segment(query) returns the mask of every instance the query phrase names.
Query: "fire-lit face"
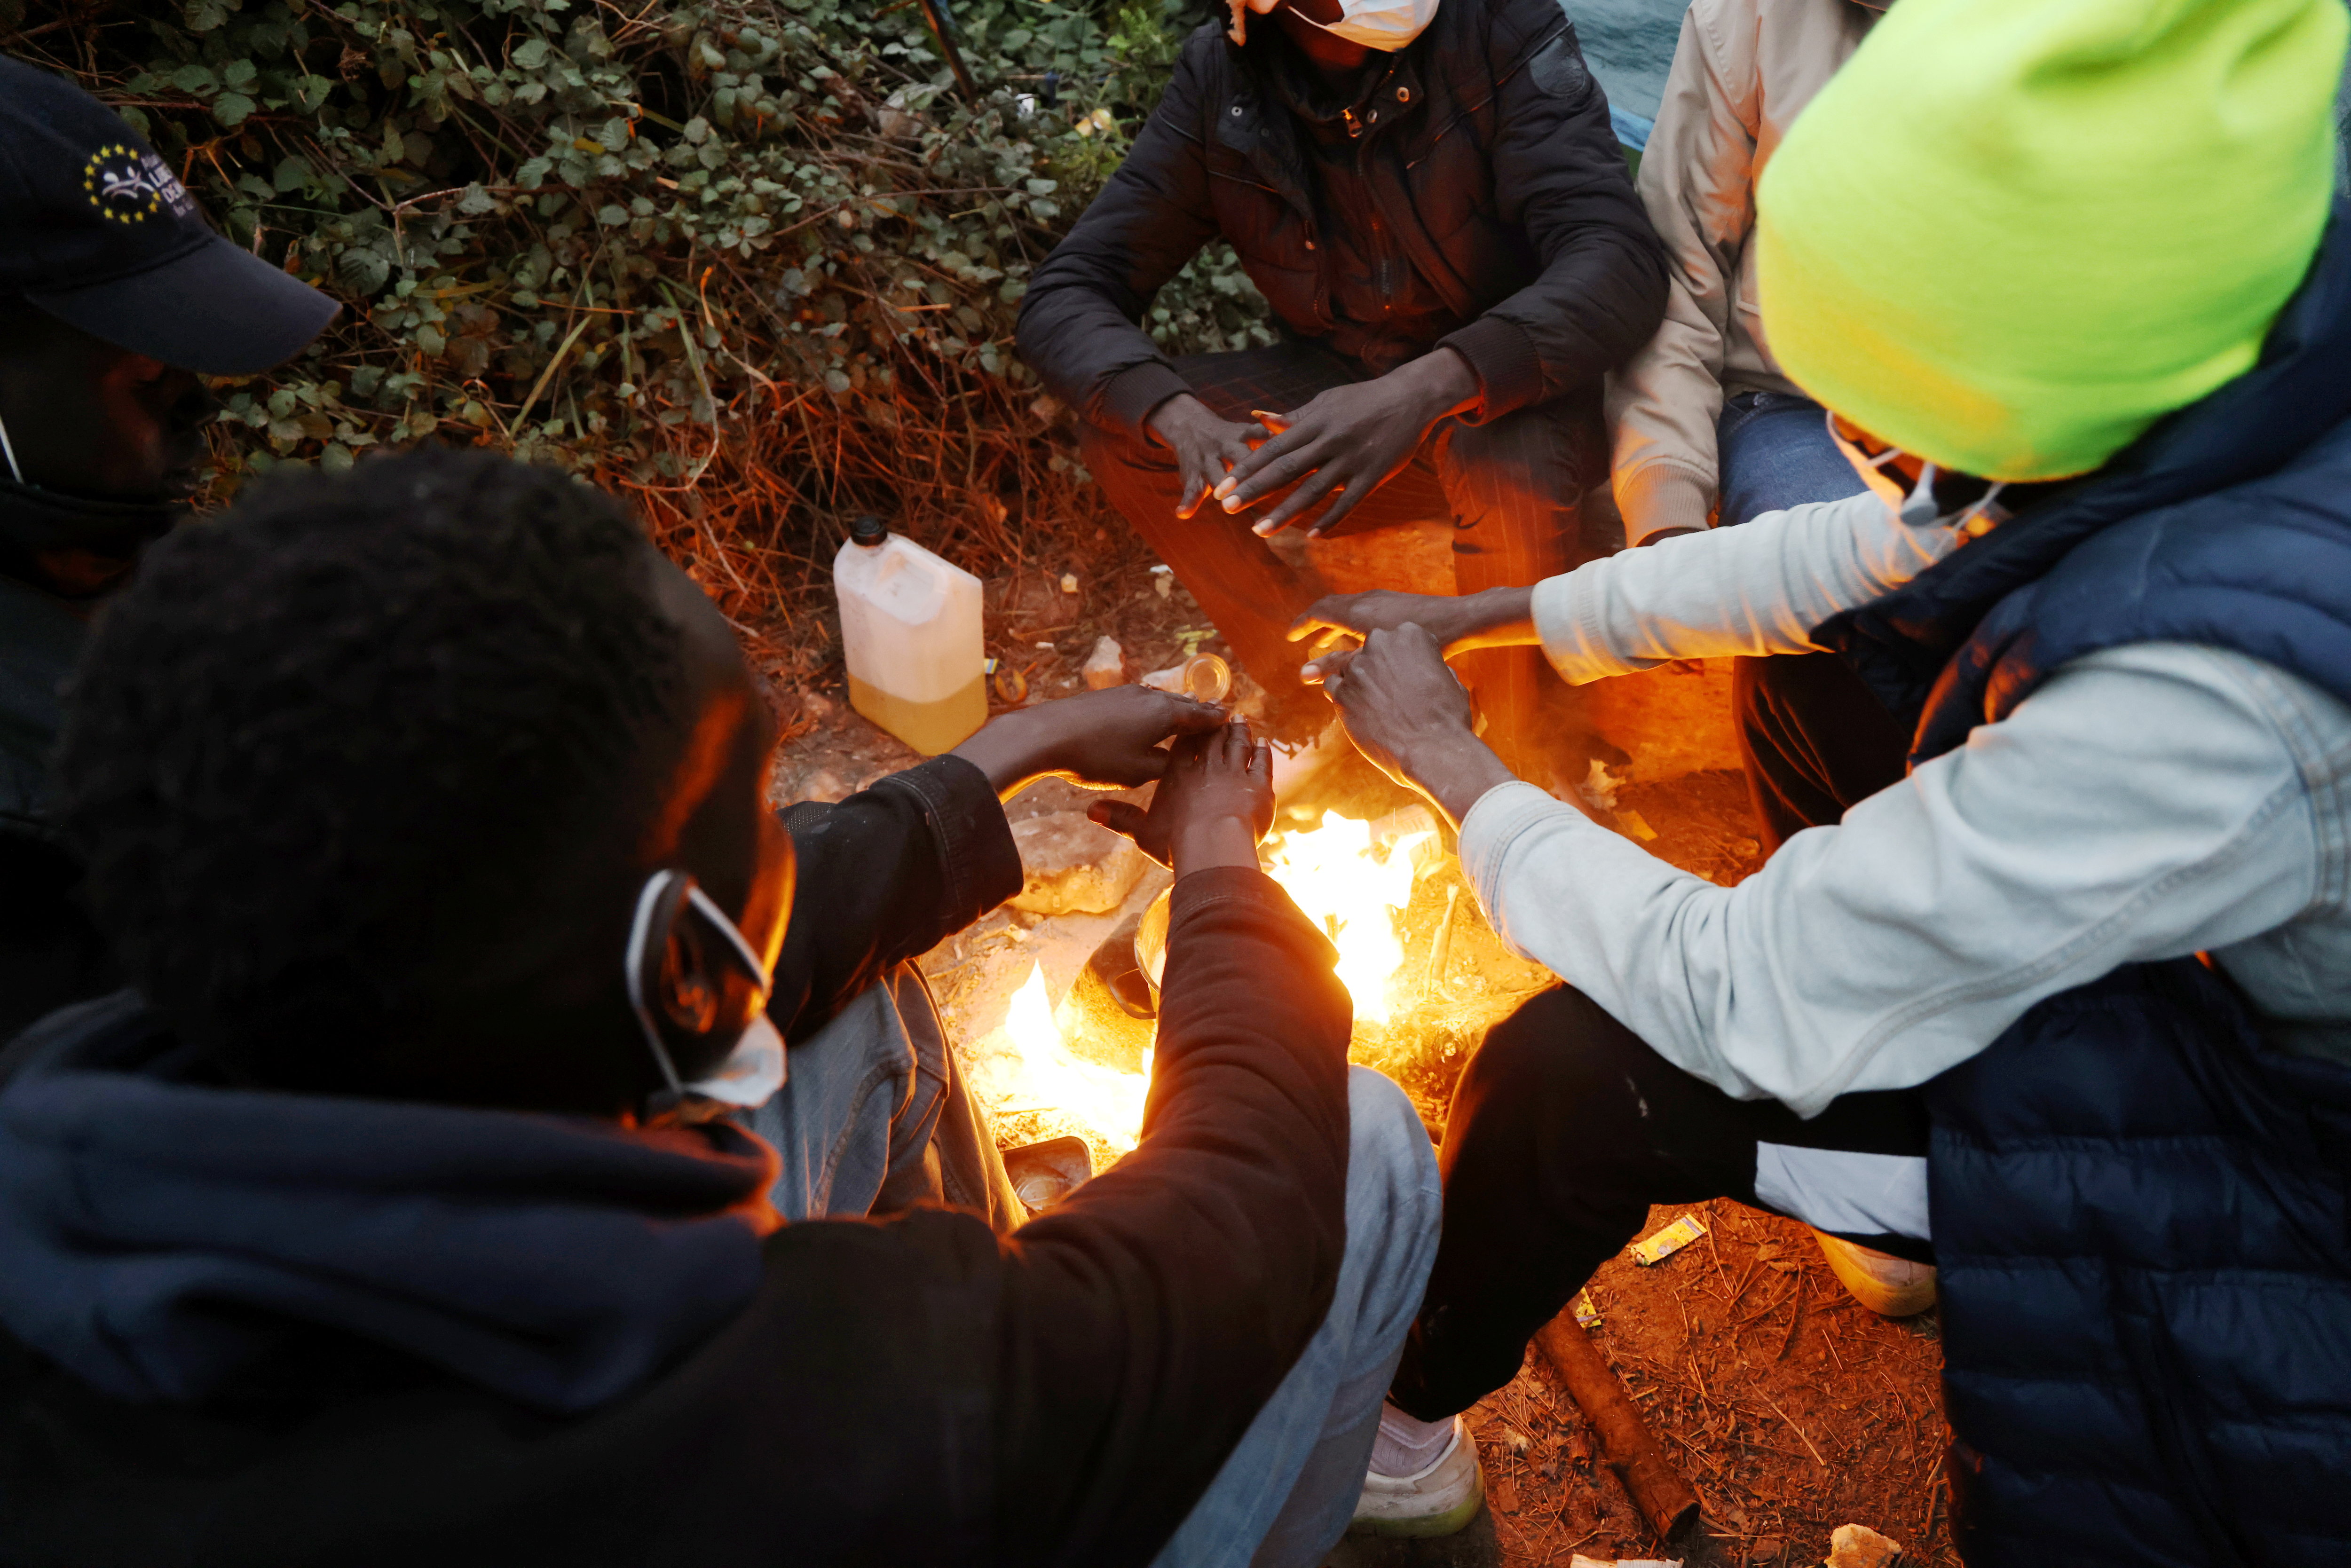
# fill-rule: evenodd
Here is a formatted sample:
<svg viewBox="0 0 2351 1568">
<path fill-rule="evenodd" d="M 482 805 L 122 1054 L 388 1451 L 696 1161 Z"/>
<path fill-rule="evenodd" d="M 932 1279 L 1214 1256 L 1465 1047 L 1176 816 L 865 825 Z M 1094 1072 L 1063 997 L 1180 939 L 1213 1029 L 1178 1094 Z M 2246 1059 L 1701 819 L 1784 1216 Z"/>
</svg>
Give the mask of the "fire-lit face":
<svg viewBox="0 0 2351 1568">
<path fill-rule="evenodd" d="M 661 811 L 647 826 L 639 854 L 643 871 L 668 865 L 686 870 L 732 919 L 764 964 L 772 971 L 783 942 L 795 888 L 796 862 L 789 836 L 765 804 L 765 785 L 777 737 L 773 716 L 723 616 L 689 578 L 664 560 L 653 563 L 662 601 L 687 632 L 686 655 L 696 707 L 695 723 L 665 789 Z M 716 1065 L 715 1061 L 681 1061 L 676 1064 L 688 1079 Z"/>
</svg>

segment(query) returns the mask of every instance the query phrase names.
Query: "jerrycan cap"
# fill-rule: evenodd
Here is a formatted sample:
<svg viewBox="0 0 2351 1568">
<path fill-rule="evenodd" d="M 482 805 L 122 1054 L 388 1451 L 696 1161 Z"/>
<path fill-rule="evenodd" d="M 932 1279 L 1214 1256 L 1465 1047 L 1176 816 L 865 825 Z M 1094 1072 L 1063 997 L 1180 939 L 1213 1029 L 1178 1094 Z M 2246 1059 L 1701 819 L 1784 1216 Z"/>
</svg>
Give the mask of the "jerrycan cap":
<svg viewBox="0 0 2351 1568">
<path fill-rule="evenodd" d="M 852 521 L 849 532 L 850 541 L 864 548 L 877 548 L 886 543 L 890 536 L 888 530 L 880 518 L 869 515 L 859 517 Z"/>
</svg>

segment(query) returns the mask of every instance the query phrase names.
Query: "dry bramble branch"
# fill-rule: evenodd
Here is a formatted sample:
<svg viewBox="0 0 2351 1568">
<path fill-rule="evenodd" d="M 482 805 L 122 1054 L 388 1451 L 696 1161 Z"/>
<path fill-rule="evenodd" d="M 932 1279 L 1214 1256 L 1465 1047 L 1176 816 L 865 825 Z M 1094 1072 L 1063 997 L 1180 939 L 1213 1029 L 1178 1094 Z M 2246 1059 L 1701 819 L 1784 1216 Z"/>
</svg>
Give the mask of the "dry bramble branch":
<svg viewBox="0 0 2351 1568">
<path fill-rule="evenodd" d="M 81 0 L 0 0 L 0 48 L 74 75 L 142 129 L 235 239 L 340 297 L 346 314 L 319 346 L 277 374 L 225 388 L 216 501 L 250 475 L 289 461 L 340 469 L 369 448 L 433 439 L 498 445 L 587 474 L 636 499 L 658 537 L 772 655 L 850 515 L 872 510 L 974 570 L 990 573 L 1098 512 L 1061 411 L 1011 355 L 1011 324 L 1028 275 L 1114 166 L 1191 21 L 1185 0 L 969 0 L 955 8 L 977 95 L 958 95 L 917 5 L 813 0 L 192 0 L 156 6 Z M 1227 256 L 1197 263 L 1156 301 L 1152 325 L 1176 347 L 1210 349 L 1265 340 L 1261 303 Z"/>
</svg>

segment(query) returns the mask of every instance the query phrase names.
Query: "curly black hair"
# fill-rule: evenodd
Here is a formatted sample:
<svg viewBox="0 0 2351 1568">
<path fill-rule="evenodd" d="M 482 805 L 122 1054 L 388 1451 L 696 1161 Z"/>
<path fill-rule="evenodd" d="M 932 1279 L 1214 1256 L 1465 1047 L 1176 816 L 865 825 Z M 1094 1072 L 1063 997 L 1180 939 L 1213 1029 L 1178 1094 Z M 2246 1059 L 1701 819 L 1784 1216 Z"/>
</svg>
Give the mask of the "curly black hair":
<svg viewBox="0 0 2351 1568">
<path fill-rule="evenodd" d="M 565 857 L 630 848 L 616 813 L 648 768 L 674 755 L 685 726 L 684 633 L 656 601 L 646 537 L 610 497 L 560 473 L 483 454 L 432 450 L 368 461 L 342 477 L 307 475 L 265 483 L 217 520 L 184 527 L 152 549 L 131 587 L 101 615 L 73 681 L 57 768 L 64 831 L 86 860 L 92 912 L 134 985 L 235 1076 L 288 1087 L 334 1087 L 432 1009 L 439 988 L 517 915 L 545 914 Z"/>
</svg>

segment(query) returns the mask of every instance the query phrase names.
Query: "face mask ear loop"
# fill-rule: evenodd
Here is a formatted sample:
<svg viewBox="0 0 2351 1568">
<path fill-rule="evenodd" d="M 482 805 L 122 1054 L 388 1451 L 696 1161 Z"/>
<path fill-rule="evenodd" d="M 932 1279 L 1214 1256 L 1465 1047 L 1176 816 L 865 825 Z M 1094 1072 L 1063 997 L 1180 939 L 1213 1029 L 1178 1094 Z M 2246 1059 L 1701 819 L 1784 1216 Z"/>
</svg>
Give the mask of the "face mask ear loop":
<svg viewBox="0 0 2351 1568">
<path fill-rule="evenodd" d="M 0 420 L 0 455 L 5 455 L 13 482 L 22 485 L 25 481 L 4 420 Z"/>
<path fill-rule="evenodd" d="M 1934 524 L 1938 518 L 1938 505 L 1932 492 L 1938 472 L 1936 465 L 1931 462 L 1922 462 L 1919 479 L 1899 509 L 1898 517 L 1905 525 L 1921 528 Z"/>
<path fill-rule="evenodd" d="M 1899 448 L 1889 447 L 1873 457 L 1864 454 L 1837 429 L 1837 415 L 1832 411 L 1824 411 L 1824 423 L 1832 441 L 1849 461 L 1875 472 L 1882 472 L 1899 454 Z"/>
<path fill-rule="evenodd" d="M 1997 497 L 2006 488 L 2007 481 L 1997 481 L 1992 484 L 1984 496 L 1963 510 L 1953 521 L 1954 528 L 1968 533 L 1979 519 L 1985 519 L 1987 528 L 1998 520 L 1990 517 Z M 2007 516 L 2003 507 L 2002 517 Z"/>
<path fill-rule="evenodd" d="M 749 973 L 756 977 L 763 1004 L 773 985 L 772 976 L 732 919 L 696 884 L 689 888 L 688 898 L 692 904 L 725 936 Z"/>
<path fill-rule="evenodd" d="M 641 891 L 626 949 L 625 970 L 627 995 L 674 1104 L 684 1100 L 684 1090 L 670 1055 L 661 1039 L 653 1013 L 643 994 L 642 981 L 653 913 L 668 891 L 674 873 L 661 871 L 650 876 Z"/>
</svg>

